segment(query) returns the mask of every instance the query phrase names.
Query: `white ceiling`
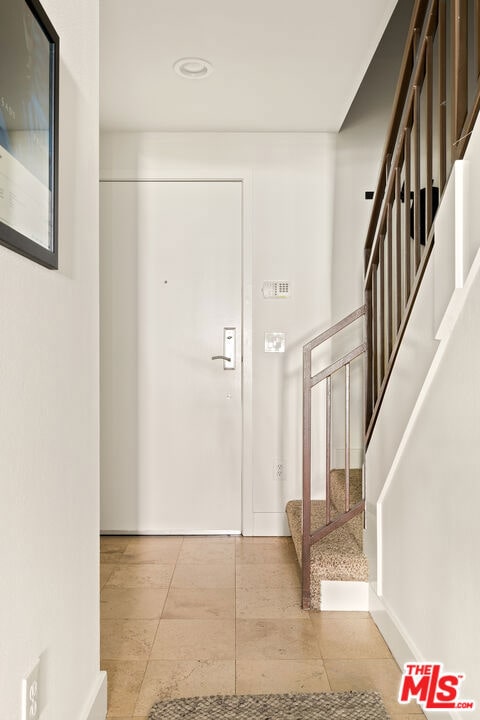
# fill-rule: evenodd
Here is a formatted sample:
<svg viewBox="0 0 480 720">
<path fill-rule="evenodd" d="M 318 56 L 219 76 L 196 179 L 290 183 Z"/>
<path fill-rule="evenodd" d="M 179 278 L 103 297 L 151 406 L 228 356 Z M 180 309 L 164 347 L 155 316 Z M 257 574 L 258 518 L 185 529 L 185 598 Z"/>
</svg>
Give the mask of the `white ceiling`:
<svg viewBox="0 0 480 720">
<path fill-rule="evenodd" d="M 128 130 L 195 131 L 335 131 L 339 129 L 396 4 L 397 0 L 216 0 L 100 0 L 101 127 L 105 129 Z M 209 60 L 214 66 L 213 74 L 202 80 L 183 79 L 173 72 L 175 60 L 187 56 L 196 56 Z"/>
</svg>

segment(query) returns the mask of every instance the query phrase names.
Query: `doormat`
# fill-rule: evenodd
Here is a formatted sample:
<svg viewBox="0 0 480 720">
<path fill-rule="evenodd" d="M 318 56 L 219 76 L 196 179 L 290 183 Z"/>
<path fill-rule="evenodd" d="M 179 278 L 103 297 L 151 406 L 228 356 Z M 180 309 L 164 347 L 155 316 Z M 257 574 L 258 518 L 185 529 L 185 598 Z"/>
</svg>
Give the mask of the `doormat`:
<svg viewBox="0 0 480 720">
<path fill-rule="evenodd" d="M 390 720 L 379 693 L 369 691 L 357 692 L 350 692 L 334 693 L 285 694 L 255 695 L 216 696 L 185 698 L 154 703 L 147 720 L 186 720 L 191 718 L 197 720 Z"/>
</svg>

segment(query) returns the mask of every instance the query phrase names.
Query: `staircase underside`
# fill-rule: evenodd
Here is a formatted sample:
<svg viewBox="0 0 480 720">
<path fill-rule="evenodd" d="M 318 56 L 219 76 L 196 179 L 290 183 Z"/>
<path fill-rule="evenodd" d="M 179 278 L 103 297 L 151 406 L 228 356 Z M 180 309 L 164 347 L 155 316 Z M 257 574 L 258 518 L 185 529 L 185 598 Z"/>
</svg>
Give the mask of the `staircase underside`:
<svg viewBox="0 0 480 720">
<path fill-rule="evenodd" d="M 312 609 L 325 609 L 325 603 L 322 603 L 322 583 L 326 589 L 326 583 L 333 581 L 340 583 L 347 583 L 350 596 L 355 597 L 355 588 L 352 583 L 363 584 L 358 587 L 359 597 L 365 597 L 368 574 L 367 559 L 363 552 L 363 516 L 359 515 L 312 546 L 311 553 L 311 601 Z M 289 524 L 299 563 L 302 564 L 302 500 L 293 500 L 287 503 L 286 510 Z M 343 470 L 333 470 L 331 476 L 331 519 L 334 520 L 340 509 L 343 511 L 345 475 Z M 312 531 L 324 526 L 326 503 L 322 500 L 316 500 L 312 502 Z M 352 505 L 360 501 L 362 489 L 361 470 L 351 470 L 350 491 Z M 338 586 L 341 595 L 342 586 Z M 362 609 L 351 607 L 348 609 Z"/>
</svg>

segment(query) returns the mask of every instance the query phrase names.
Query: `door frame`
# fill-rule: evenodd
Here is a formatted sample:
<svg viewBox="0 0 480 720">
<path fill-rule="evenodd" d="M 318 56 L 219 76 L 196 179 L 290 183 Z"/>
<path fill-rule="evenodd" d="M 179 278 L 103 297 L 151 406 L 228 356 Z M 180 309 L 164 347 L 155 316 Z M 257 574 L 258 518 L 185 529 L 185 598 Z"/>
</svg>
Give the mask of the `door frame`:
<svg viewBox="0 0 480 720">
<path fill-rule="evenodd" d="M 253 495 L 253 326 L 253 173 L 243 168 L 223 176 L 210 172 L 206 166 L 199 175 L 180 173 L 176 175 L 171 173 L 163 175 L 136 177 L 101 178 L 100 182 L 129 182 L 133 183 L 154 182 L 240 182 L 242 190 L 241 226 L 242 261 L 241 274 L 242 297 L 241 301 L 242 323 L 242 358 L 241 377 L 242 399 L 241 407 L 242 417 L 241 486 L 242 507 L 241 512 L 241 527 L 243 535 L 252 537 L 254 530 Z"/>
</svg>

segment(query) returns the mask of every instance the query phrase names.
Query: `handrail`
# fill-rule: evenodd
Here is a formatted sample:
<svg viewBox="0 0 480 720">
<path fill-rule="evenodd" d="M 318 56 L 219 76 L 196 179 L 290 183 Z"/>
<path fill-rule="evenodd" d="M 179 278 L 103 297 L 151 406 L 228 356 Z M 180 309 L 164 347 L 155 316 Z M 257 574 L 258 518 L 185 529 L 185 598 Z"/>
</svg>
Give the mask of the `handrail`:
<svg viewBox="0 0 480 720">
<path fill-rule="evenodd" d="M 335 335 L 359 318 L 365 314 L 365 307 L 364 305 L 351 313 L 331 327 L 304 345 L 304 351 L 313 350 L 321 344 Z"/>
<path fill-rule="evenodd" d="M 365 245 L 365 298 L 367 309 L 367 365 L 365 414 L 366 442 L 368 446 L 398 351 L 433 248 L 435 214 L 455 160 L 463 157 L 480 109 L 480 0 L 470 3 L 466 0 L 416 0 L 409 30 L 389 129 L 386 142 Z M 447 120 L 448 112 L 451 118 L 449 134 Z"/>
<path fill-rule="evenodd" d="M 319 383 L 336 372 L 362 354 L 366 351 L 366 343 L 363 343 L 355 348 L 342 358 L 336 361 L 320 372 L 311 377 L 311 386 L 312 388 Z"/>
<path fill-rule="evenodd" d="M 366 304 L 353 312 L 303 346 L 303 479 L 302 526 L 302 608 L 309 609 L 311 603 L 310 580 L 311 548 L 313 544 L 347 522 L 353 517 L 364 511 L 364 500 L 350 508 L 350 366 L 353 361 L 364 354 L 366 350 L 366 343 L 361 344 L 321 371 L 312 376 L 312 353 L 314 349 L 362 317 L 366 314 Z M 312 420 L 311 408 L 313 388 L 325 379 L 327 388 L 326 397 L 326 471 L 325 490 L 326 510 L 325 525 L 312 532 L 311 523 Z M 345 511 L 333 519 L 331 518 L 330 497 L 331 451 L 332 401 L 331 383 L 332 376 L 345 367 Z"/>
</svg>

